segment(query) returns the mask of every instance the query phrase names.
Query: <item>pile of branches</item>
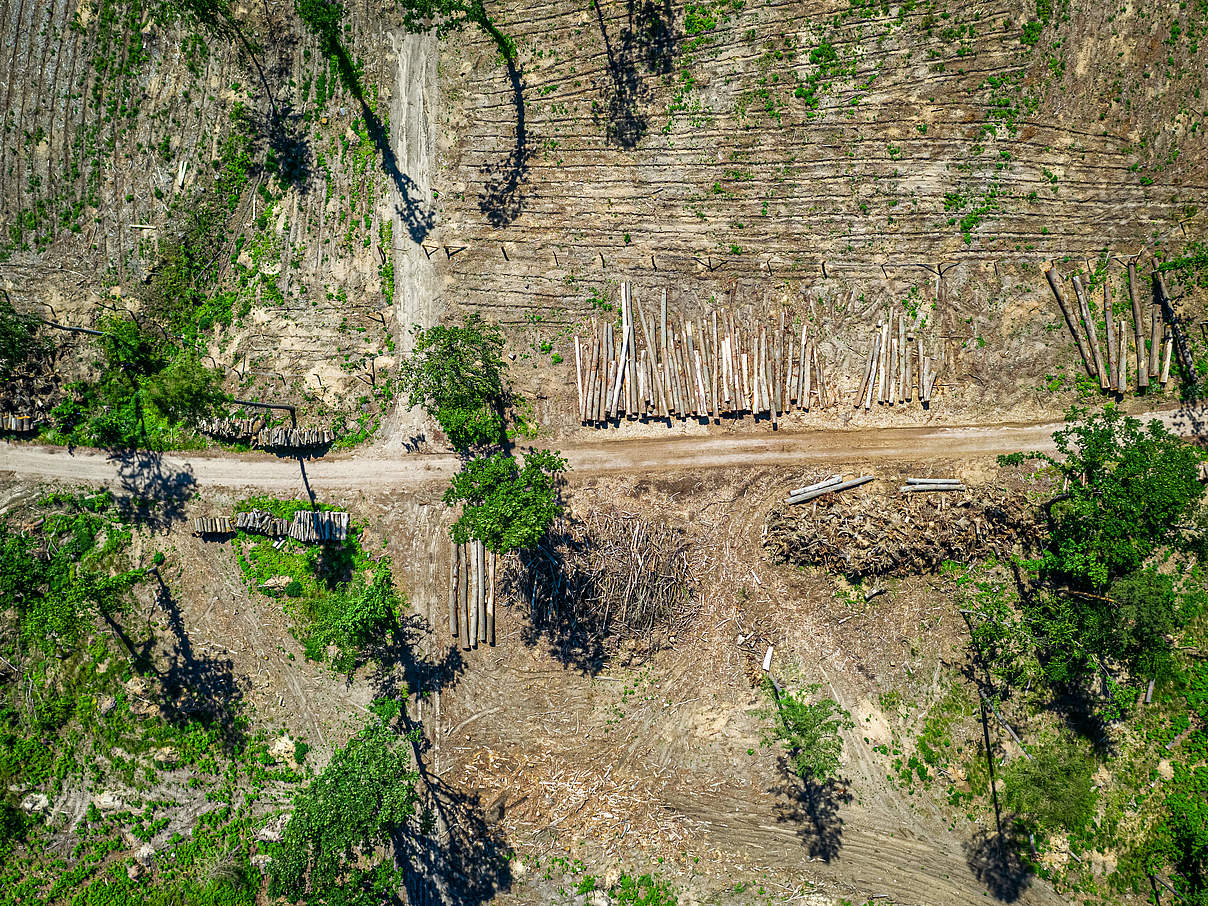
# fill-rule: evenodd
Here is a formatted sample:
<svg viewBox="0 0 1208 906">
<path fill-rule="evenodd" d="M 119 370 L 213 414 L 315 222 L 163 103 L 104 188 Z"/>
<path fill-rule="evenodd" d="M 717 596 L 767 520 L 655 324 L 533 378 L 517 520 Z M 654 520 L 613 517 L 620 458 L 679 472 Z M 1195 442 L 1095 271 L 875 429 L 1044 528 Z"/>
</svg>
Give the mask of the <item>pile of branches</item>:
<svg viewBox="0 0 1208 906">
<path fill-rule="evenodd" d="M 630 638 L 649 640 L 655 630 L 672 629 L 688 616 L 693 596 L 693 575 L 689 540 L 684 530 L 645 520 L 635 515 L 617 512 L 594 512 L 584 520 L 564 518 L 557 521 L 541 544 L 509 558 L 502 579 L 502 589 L 512 602 L 529 608 L 534 629 L 588 649 L 603 650 L 605 643 Z"/>
<path fill-rule="evenodd" d="M 975 488 L 961 494 L 903 495 L 897 497 L 832 495 L 818 500 L 816 506 L 778 507 L 768 513 L 764 545 L 773 561 L 804 566 L 820 566 L 856 579 L 879 576 L 902 576 L 933 571 L 948 560 L 961 561 L 992 555 L 1005 556 L 1019 545 L 1028 553 L 1042 534 L 1044 513 L 1021 491 Z"/>
</svg>

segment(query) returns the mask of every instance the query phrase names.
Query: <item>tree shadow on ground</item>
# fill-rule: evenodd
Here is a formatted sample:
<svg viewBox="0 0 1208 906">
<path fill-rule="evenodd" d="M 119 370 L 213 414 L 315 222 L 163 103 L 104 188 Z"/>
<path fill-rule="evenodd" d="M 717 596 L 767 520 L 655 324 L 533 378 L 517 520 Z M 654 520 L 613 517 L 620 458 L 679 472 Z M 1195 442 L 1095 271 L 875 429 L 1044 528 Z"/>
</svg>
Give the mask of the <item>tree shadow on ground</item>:
<svg viewBox="0 0 1208 906">
<path fill-rule="evenodd" d="M 386 126 L 367 101 L 361 79 L 361 69 L 335 35 L 319 34 L 325 52 L 334 62 L 341 82 L 357 102 L 369 137 L 379 154 L 382 168 L 398 192 L 399 201 L 396 205 L 396 212 L 412 241 L 418 244 L 425 239 L 435 224 L 435 211 L 423 198 L 423 192 L 415 181 L 401 169 Z"/>
<path fill-rule="evenodd" d="M 176 600 L 157 570 L 151 574 L 158 583 L 155 592 L 155 603 L 165 612 L 172 640 L 161 656 L 167 664 L 156 668 L 162 687 L 164 699 L 160 708 L 173 725 L 182 726 L 195 722 L 219 729 L 227 752 L 237 751 L 244 743 L 246 735 L 238 718 L 244 698 L 244 688 L 235 674 L 233 662 L 228 658 L 218 658 L 195 654 Z"/>
<path fill-rule="evenodd" d="M 1001 832 L 997 832 L 987 829 L 980 829 L 963 847 L 968 866 L 979 882 L 983 884 L 990 895 L 1003 902 L 1016 902 L 1031 885 L 1033 875 L 1030 868 L 1020 854 L 1024 840 L 1016 829 L 1016 821 L 1007 819 Z"/>
<path fill-rule="evenodd" d="M 537 547 L 520 552 L 519 567 L 505 570 L 501 579 L 502 598 L 514 600 L 529 607 L 529 619 L 522 623 L 521 640 L 527 647 L 535 647 L 544 643 L 553 657 L 564 665 L 594 677 L 608 661 L 604 642 L 608 632 L 607 615 L 581 606 L 581 602 L 599 598 L 595 576 L 575 568 L 571 564 L 577 554 L 585 551 L 585 545 L 568 531 L 555 526 Z"/>
<path fill-rule="evenodd" d="M 484 187 L 479 199 L 479 208 L 492 226 L 505 227 L 514 222 L 522 212 L 524 204 L 523 186 L 527 181 L 533 152 L 528 146 L 525 110 L 523 73 L 514 59 L 505 59 L 516 117 L 515 142 L 507 157 L 498 163 L 485 165 L 481 171 L 485 179 Z"/>
<path fill-rule="evenodd" d="M 794 824 L 810 858 L 829 863 L 839 856 L 842 844 L 844 821 L 839 812 L 842 806 L 850 804 L 853 799 L 846 780 L 832 779 L 822 782 L 812 779 L 803 780 L 789 768 L 787 760 L 781 755 L 779 764 L 782 780 L 769 790 L 782 799 L 774 806 L 778 822 Z"/>
<path fill-rule="evenodd" d="M 168 465 L 161 454 L 134 450 L 113 452 L 108 460 L 117 465 L 119 485 L 123 494 L 115 500 L 123 520 L 140 522 L 153 530 L 163 531 L 185 518 L 185 507 L 196 491 L 196 480 L 187 465 L 177 468 Z"/>
<path fill-rule="evenodd" d="M 673 28 L 674 14 L 668 0 L 658 3 L 653 0 L 628 0 L 627 18 L 615 46 L 610 39 L 599 2 L 595 0 L 594 6 L 605 49 L 608 66 L 608 80 L 603 104 L 593 103 L 593 114 L 597 125 L 603 124 L 607 144 L 631 151 L 638 145 L 648 130 L 648 119 L 639 107 L 647 91 L 638 68 L 640 62 L 650 74 L 665 75 L 671 73 L 676 46 L 676 38 Z"/>
<path fill-rule="evenodd" d="M 418 787 L 428 820 L 402 830 L 395 836 L 395 865 L 403 870 L 407 903 L 423 906 L 481 906 L 511 888 L 510 853 L 498 824 L 502 808 L 496 801 L 484 807 L 477 796 L 465 796 L 428 771 L 426 760 L 431 750 L 431 742 L 405 708 L 399 715 L 400 731 L 409 739 L 420 780 Z M 377 698 L 389 698 L 397 702 L 423 697 L 455 684 L 467 666 L 460 651 L 452 646 L 436 659 L 427 659 L 419 654 L 419 640 L 431 636 L 431 627 L 418 614 L 402 619 L 394 632 L 380 645 L 366 653 L 376 661 L 376 668 L 368 677 Z"/>
<path fill-rule="evenodd" d="M 510 869 L 511 851 L 498 824 L 503 812 L 498 804 L 483 805 L 478 796 L 462 795 L 426 771 L 421 761 L 419 767 L 426 803 L 432 817 L 432 828 L 427 832 L 406 830 L 396 838 L 396 864 L 403 868 L 407 902 L 421 906 L 480 906 L 511 890 L 512 879 Z"/>
</svg>

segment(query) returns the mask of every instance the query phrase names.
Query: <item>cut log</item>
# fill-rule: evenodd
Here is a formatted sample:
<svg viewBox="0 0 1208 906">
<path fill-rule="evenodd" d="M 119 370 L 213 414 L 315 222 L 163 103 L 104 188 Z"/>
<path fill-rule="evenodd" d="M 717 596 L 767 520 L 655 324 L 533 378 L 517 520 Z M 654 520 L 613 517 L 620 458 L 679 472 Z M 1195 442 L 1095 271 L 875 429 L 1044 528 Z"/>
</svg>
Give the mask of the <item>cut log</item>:
<svg viewBox="0 0 1208 906">
<path fill-rule="evenodd" d="M 495 609 L 496 601 L 496 567 L 497 555 L 493 552 L 488 552 L 489 561 L 488 580 L 487 615 L 487 644 L 494 647 L 496 643 Z"/>
<path fill-rule="evenodd" d="M 1101 389 L 1105 390 L 1109 388 L 1108 376 L 1099 345 L 1093 316 L 1090 310 L 1086 294 L 1080 279 L 1078 275 L 1074 275 L 1072 280 L 1086 331 L 1095 369 L 1095 373 L 1099 380 Z"/>
<path fill-rule="evenodd" d="M 1151 337 L 1149 363 L 1149 374 L 1151 378 L 1156 378 L 1160 372 L 1160 361 L 1163 323 L 1160 309 L 1156 305 L 1151 307 Z"/>
<path fill-rule="evenodd" d="M 1116 336 L 1114 315 L 1111 306 L 1109 289 L 1105 279 L 1103 290 L 1103 307 L 1105 319 L 1105 327 L 1107 350 L 1108 382 L 1110 390 L 1117 391 L 1118 369 L 1117 361 L 1118 345 Z"/>
<path fill-rule="evenodd" d="M 816 490 L 785 498 L 785 504 L 795 505 L 810 501 L 825 494 L 841 492 L 864 484 L 873 480 L 874 476 L 863 476 Z"/>
<path fill-rule="evenodd" d="M 842 480 L 841 475 L 837 474 L 813 484 L 794 489 L 789 491 L 788 496 L 793 497 L 833 485 L 839 484 Z"/>
<path fill-rule="evenodd" d="M 1130 260 L 1128 264 L 1128 287 L 1134 323 L 1134 336 L 1136 359 L 1137 380 L 1138 390 L 1148 387 L 1149 377 L 1146 361 L 1146 355 L 1142 309 L 1140 298 L 1136 285 L 1136 272 L 1135 261 Z"/>
<path fill-rule="evenodd" d="M 864 375 L 854 400 L 854 408 L 860 408 L 864 401 L 865 393 L 872 376 L 876 346 L 875 340 L 870 345 L 864 371 Z"/>
<path fill-rule="evenodd" d="M 874 338 L 872 350 L 873 368 L 865 393 L 864 402 L 864 408 L 866 412 L 870 409 L 873 397 L 877 384 L 877 373 L 879 370 L 880 352 L 881 332 L 879 328 Z"/>
<path fill-rule="evenodd" d="M 1095 376 L 1094 367 L 1085 340 L 1079 327 L 1078 322 L 1066 300 L 1061 287 L 1062 278 L 1055 265 L 1050 265 L 1046 272 L 1047 279 L 1069 328 L 1074 338 L 1088 375 Z"/>
<path fill-rule="evenodd" d="M 449 585 L 448 595 L 449 603 L 449 631 L 452 638 L 457 639 L 459 634 L 459 613 L 457 593 L 459 575 L 457 549 L 457 545 L 453 543 L 450 550 Z"/>
<path fill-rule="evenodd" d="M 473 644 L 470 633 L 470 586 L 471 582 L 469 557 L 467 551 L 467 545 L 461 543 L 458 547 L 459 565 L 459 581 L 458 588 L 459 606 L 461 615 L 462 641 L 462 649 L 470 649 Z"/>
</svg>

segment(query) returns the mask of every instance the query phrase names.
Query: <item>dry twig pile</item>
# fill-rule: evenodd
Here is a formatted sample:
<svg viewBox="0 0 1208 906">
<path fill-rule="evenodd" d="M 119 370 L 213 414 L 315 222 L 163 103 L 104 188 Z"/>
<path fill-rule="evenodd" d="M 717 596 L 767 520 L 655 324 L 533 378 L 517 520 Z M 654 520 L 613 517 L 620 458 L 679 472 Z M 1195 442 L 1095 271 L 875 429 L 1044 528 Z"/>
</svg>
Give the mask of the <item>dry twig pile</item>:
<svg viewBox="0 0 1208 906">
<path fill-rule="evenodd" d="M 962 561 L 991 554 L 1006 555 L 1020 543 L 1026 548 L 1042 535 L 1036 530 L 1043 515 L 1022 491 L 976 488 L 958 497 L 922 495 L 844 497 L 830 496 L 809 507 L 777 507 L 768 514 L 764 546 L 774 561 L 806 566 L 815 565 L 856 578 L 884 575 L 906 575 L 934 570 L 947 560 Z"/>
<path fill-rule="evenodd" d="M 685 531 L 645 520 L 627 513 L 596 513 L 583 520 L 563 519 L 553 527 L 545 543 L 509 559 L 502 580 L 505 594 L 513 601 L 529 605 L 534 626 L 547 631 L 558 627 L 585 635 L 597 644 L 607 637 L 614 639 L 644 637 L 659 628 L 673 628 L 687 616 L 692 597 L 693 573 Z"/>
</svg>

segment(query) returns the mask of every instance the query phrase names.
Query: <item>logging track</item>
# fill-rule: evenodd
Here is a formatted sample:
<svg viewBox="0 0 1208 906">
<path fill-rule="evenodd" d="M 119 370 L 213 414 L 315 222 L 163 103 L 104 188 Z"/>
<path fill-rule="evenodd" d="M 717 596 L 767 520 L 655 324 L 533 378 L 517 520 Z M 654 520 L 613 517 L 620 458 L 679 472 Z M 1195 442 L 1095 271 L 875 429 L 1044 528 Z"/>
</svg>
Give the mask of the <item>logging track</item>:
<svg viewBox="0 0 1208 906">
<path fill-rule="evenodd" d="M 756 437 L 682 435 L 659 439 L 604 440 L 563 444 L 560 450 L 569 463 L 571 478 L 598 474 L 673 471 L 683 469 L 737 469 L 753 466 L 789 466 L 816 462 L 912 461 L 979 458 L 1023 450 L 1052 450 L 1051 434 L 1063 425 L 1060 421 L 1035 423 L 931 428 L 922 427 L 788 433 Z M 351 457 L 332 457 L 299 465 L 299 461 L 255 456 L 233 456 L 133 454 L 123 456 L 7 443 L 0 446 L 0 470 L 26 479 L 131 484 L 146 490 L 145 480 L 194 487 L 253 488 L 280 493 L 306 493 L 307 486 L 317 495 L 355 491 L 373 493 L 443 481 L 455 472 L 460 460 L 452 454 L 414 454 L 395 457 L 374 449 Z M 1182 436 L 1201 436 L 1207 432 L 1208 408 L 1196 407 L 1147 414 Z"/>
</svg>

